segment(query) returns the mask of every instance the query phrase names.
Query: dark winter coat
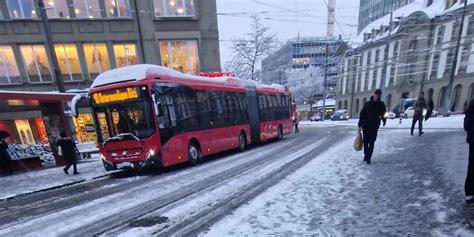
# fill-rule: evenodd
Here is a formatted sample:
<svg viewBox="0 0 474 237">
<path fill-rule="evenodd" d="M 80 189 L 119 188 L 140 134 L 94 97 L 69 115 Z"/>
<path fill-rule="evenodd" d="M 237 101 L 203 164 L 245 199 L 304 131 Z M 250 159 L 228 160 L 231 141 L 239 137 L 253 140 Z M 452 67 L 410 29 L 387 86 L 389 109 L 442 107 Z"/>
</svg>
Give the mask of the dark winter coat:
<svg viewBox="0 0 474 237">
<path fill-rule="evenodd" d="M 74 142 L 71 138 L 67 137 L 65 138 L 60 138 L 58 141 L 58 146 L 60 146 L 62 151 L 62 155 L 67 162 L 71 163 L 75 163 L 76 161 L 77 150 L 76 146 Z"/>
<path fill-rule="evenodd" d="M 11 160 L 11 158 L 8 152 L 8 144 L 6 142 L 2 141 L 1 143 L 0 141 L 0 160 Z"/>
<path fill-rule="evenodd" d="M 377 130 L 380 126 L 381 120 L 385 125 L 386 121 L 385 115 L 386 111 L 386 107 L 383 101 L 373 101 L 373 97 L 371 97 L 369 101 L 365 104 L 360 114 L 358 126 L 363 128 L 365 130 Z"/>
<path fill-rule="evenodd" d="M 423 110 L 428 107 L 425 98 L 421 97 L 418 97 L 416 101 L 413 108 L 414 110 L 414 116 L 422 116 L 423 114 Z"/>
<path fill-rule="evenodd" d="M 474 99 L 470 104 L 466 112 L 464 122 L 464 128 L 467 133 L 467 137 L 466 141 L 471 144 L 474 144 Z"/>
</svg>

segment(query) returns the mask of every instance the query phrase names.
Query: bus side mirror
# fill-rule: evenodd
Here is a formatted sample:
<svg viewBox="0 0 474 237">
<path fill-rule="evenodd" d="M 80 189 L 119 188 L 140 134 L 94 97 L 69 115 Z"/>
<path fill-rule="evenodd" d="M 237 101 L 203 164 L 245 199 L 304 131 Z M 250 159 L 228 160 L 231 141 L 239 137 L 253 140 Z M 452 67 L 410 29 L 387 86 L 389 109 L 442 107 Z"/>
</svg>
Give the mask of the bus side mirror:
<svg viewBox="0 0 474 237">
<path fill-rule="evenodd" d="M 79 113 L 78 108 L 79 104 L 81 100 L 89 98 L 87 93 L 79 93 L 81 94 L 77 94 L 72 98 L 71 103 L 71 112 L 73 116 L 77 118 Z"/>
<path fill-rule="evenodd" d="M 158 101 L 156 97 L 156 95 L 154 95 L 151 97 L 153 101 L 153 105 L 155 108 L 155 110 L 156 116 L 160 116 L 160 109 L 159 111 L 160 104 L 159 106 L 160 102 L 156 102 Z"/>
<path fill-rule="evenodd" d="M 161 115 L 163 110 L 161 102 L 158 102 L 154 105 L 156 106 L 157 116 L 160 116 Z"/>
<path fill-rule="evenodd" d="M 160 116 L 161 113 L 162 115 L 162 110 L 161 101 L 160 103 L 157 99 L 157 95 L 155 93 L 152 97 L 153 102 L 155 110 L 156 115 L 159 116 Z"/>
</svg>

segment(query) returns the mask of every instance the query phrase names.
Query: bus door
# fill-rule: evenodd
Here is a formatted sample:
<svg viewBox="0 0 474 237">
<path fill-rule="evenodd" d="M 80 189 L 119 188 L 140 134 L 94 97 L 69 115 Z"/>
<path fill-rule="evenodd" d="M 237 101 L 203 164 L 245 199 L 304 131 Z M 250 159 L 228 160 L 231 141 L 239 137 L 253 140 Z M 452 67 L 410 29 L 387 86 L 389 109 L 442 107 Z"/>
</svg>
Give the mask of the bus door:
<svg viewBox="0 0 474 237">
<path fill-rule="evenodd" d="M 252 143 L 255 143 L 260 141 L 260 129 L 259 106 L 257 93 L 256 88 L 254 85 L 247 85 L 247 102 L 246 100 L 249 115 L 249 119 L 251 132 L 251 139 Z"/>
<path fill-rule="evenodd" d="M 169 95 L 161 95 L 157 96 L 156 93 L 154 97 L 158 114 L 158 123 L 160 134 L 160 138 L 162 146 L 172 138 L 174 134 L 175 129 L 177 125 L 176 118 L 176 113 L 173 98 Z"/>
</svg>

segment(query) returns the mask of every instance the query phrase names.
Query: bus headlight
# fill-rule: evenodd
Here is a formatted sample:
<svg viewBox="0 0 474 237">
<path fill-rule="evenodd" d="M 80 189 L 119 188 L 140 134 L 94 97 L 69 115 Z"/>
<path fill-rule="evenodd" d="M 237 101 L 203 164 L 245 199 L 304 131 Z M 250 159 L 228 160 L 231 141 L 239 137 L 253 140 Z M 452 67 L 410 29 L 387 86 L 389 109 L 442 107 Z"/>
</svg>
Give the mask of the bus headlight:
<svg viewBox="0 0 474 237">
<path fill-rule="evenodd" d="M 155 150 L 154 149 L 150 149 L 147 154 L 146 160 L 147 159 L 148 159 L 154 156 L 155 154 Z"/>
<path fill-rule="evenodd" d="M 100 158 L 104 160 L 106 160 L 106 158 L 101 152 L 100 154 Z"/>
</svg>

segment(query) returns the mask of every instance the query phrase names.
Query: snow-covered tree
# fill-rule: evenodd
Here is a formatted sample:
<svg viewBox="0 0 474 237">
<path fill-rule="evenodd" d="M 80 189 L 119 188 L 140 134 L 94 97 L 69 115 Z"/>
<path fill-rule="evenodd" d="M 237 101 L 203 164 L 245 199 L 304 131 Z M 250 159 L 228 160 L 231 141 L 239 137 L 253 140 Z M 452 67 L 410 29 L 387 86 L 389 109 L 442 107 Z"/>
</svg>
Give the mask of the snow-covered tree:
<svg viewBox="0 0 474 237">
<path fill-rule="evenodd" d="M 276 35 L 270 32 L 270 28 L 262 25 L 258 16 L 252 16 L 251 31 L 244 37 L 232 40 L 233 58 L 225 64 L 225 69 L 233 72 L 238 77 L 244 79 L 259 80 L 260 74 L 260 63 L 263 57 L 267 55 L 274 47 L 276 43 Z"/>
<path fill-rule="evenodd" d="M 309 101 L 310 105 L 310 109 L 312 112 L 312 106 L 313 100 L 315 95 L 323 93 L 324 76 L 323 72 L 319 67 L 311 66 L 307 68 L 303 68 L 291 69 L 286 71 L 287 79 L 287 85 L 291 92 L 293 97 L 298 100 L 302 100 Z"/>
</svg>

